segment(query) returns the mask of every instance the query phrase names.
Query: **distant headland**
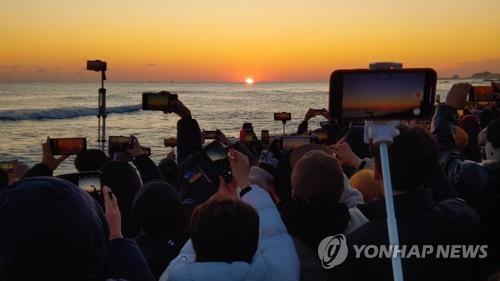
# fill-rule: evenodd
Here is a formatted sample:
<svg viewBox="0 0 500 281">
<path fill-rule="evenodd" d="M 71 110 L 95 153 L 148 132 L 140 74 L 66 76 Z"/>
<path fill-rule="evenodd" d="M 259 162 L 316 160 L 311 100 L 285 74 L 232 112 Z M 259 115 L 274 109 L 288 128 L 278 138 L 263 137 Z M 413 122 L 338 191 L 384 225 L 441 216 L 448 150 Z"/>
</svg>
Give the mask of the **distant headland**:
<svg viewBox="0 0 500 281">
<path fill-rule="evenodd" d="M 500 73 L 494 73 L 487 71 L 482 71 L 484 72 L 480 72 L 472 74 L 470 77 L 460 77 L 460 76 L 456 74 L 451 77 L 451 79 L 475 79 L 494 80 L 500 80 Z"/>
</svg>

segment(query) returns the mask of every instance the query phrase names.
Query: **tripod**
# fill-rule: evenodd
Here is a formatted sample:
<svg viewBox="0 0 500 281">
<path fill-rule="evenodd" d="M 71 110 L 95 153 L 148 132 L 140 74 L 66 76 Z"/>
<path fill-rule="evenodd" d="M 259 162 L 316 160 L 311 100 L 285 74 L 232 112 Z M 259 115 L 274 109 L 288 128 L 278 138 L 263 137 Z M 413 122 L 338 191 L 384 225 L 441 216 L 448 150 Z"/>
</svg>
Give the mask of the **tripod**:
<svg viewBox="0 0 500 281">
<path fill-rule="evenodd" d="M 106 119 L 107 115 L 106 108 L 106 90 L 104 87 L 104 80 L 106 80 L 105 70 L 101 70 L 101 87 L 98 91 L 98 111 L 97 115 L 98 121 L 98 136 L 97 138 L 98 148 L 103 151 L 105 150 L 106 137 L 105 139 L 106 131 Z"/>
</svg>

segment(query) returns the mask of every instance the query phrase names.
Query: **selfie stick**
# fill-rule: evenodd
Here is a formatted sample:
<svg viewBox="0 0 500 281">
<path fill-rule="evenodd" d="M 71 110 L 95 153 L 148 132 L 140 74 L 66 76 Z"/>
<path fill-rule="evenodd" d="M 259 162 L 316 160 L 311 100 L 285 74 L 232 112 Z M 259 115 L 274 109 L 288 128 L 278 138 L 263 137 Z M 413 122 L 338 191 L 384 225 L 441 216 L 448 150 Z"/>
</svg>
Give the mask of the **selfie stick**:
<svg viewBox="0 0 500 281">
<path fill-rule="evenodd" d="M 105 150 L 105 146 L 106 140 L 105 141 L 106 120 L 107 115 L 106 108 L 106 90 L 104 87 L 104 80 L 106 80 L 105 70 L 101 71 L 101 88 L 99 89 L 98 104 L 98 139 L 97 139 L 99 150 L 100 148 L 103 152 Z M 102 121 L 101 123 L 101 119 L 102 117 Z"/>
<path fill-rule="evenodd" d="M 395 127 L 400 123 L 397 121 L 365 121 L 364 139 L 366 143 L 372 142 L 380 147 L 380 153 L 384 190 L 386 206 L 387 220 L 389 243 L 393 250 L 392 260 L 393 280 L 396 281 L 403 281 L 403 277 L 401 259 L 399 245 L 399 240 L 397 223 L 395 213 L 393 198 L 393 193 L 388 155 L 388 146 L 392 143 L 395 136 L 399 135 L 399 130 Z M 401 69 L 403 64 L 391 63 L 375 63 L 370 65 L 370 70 L 383 69 Z"/>
</svg>

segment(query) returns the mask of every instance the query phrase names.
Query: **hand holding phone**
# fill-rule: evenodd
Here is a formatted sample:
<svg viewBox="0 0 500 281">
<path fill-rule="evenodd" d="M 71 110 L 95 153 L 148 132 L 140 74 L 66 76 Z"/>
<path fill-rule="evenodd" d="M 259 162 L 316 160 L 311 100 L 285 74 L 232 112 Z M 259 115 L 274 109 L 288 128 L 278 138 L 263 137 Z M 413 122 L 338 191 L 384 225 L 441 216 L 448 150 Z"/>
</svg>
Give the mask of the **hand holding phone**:
<svg viewBox="0 0 500 281">
<path fill-rule="evenodd" d="M 59 165 L 67 158 L 70 156 L 68 155 L 63 155 L 58 158 L 55 158 L 51 147 L 51 140 L 48 136 L 47 141 L 42 144 L 42 159 L 41 163 L 45 165 L 51 169 L 52 170 L 56 170 Z"/>
<path fill-rule="evenodd" d="M 173 101 L 179 100 L 177 94 L 172 94 L 166 91 L 163 91 L 158 93 L 151 92 L 147 92 L 143 93 L 142 100 L 142 109 L 145 110 L 164 111 L 171 112 L 175 111 L 175 107 Z"/>
</svg>

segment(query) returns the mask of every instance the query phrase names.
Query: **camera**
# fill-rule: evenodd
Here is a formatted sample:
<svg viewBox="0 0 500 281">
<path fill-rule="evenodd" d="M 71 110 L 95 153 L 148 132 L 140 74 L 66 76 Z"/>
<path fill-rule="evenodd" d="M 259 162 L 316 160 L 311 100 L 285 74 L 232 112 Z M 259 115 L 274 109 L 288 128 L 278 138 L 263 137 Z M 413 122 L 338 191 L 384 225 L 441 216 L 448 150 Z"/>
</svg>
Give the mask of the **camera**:
<svg viewBox="0 0 500 281">
<path fill-rule="evenodd" d="M 151 92 L 147 92 L 143 93 L 142 98 L 142 110 L 168 111 L 175 111 L 175 109 L 172 105 L 171 102 L 178 99 L 178 95 L 165 91 L 157 93 Z"/>
<path fill-rule="evenodd" d="M 107 64 L 105 61 L 97 60 L 88 60 L 87 63 L 87 70 L 98 71 L 106 71 L 107 69 Z"/>
<path fill-rule="evenodd" d="M 291 113 L 285 112 L 277 112 L 279 113 L 274 113 L 274 120 L 277 121 L 290 121 L 291 119 Z"/>
<path fill-rule="evenodd" d="M 164 146 L 167 147 L 172 147 L 172 148 L 177 146 L 177 138 L 175 137 L 172 137 L 164 139 Z"/>
<path fill-rule="evenodd" d="M 87 150 L 87 145 L 86 138 L 49 138 L 49 145 L 51 149 L 53 155 L 73 155 L 80 154 Z"/>
<path fill-rule="evenodd" d="M 210 183 L 214 183 L 218 181 L 218 177 L 222 176 L 227 184 L 232 181 L 233 177 L 229 161 L 227 155 L 226 150 L 222 144 L 217 141 L 213 141 L 207 145 L 200 151 L 193 154 L 179 165 L 179 169 L 181 177 L 191 184 L 195 184 L 199 180 L 203 178 Z"/>
</svg>

